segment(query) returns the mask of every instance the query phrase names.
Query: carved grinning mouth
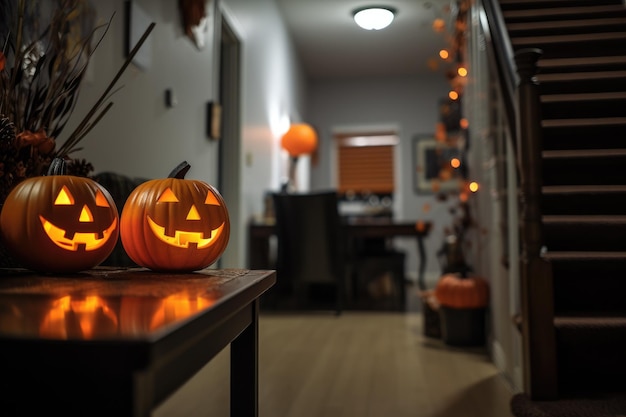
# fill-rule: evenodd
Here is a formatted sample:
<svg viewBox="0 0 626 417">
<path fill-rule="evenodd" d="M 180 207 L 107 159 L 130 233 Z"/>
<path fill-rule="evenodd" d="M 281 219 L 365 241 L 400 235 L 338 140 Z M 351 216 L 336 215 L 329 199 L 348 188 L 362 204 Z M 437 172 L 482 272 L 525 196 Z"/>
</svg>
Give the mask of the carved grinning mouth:
<svg viewBox="0 0 626 417">
<path fill-rule="evenodd" d="M 198 249 L 202 249 L 207 247 L 212 244 L 214 240 L 220 236 L 224 227 L 225 223 L 222 223 L 218 228 L 211 230 L 211 235 L 207 238 L 204 237 L 204 233 L 200 232 L 191 232 L 176 230 L 174 236 L 169 236 L 165 234 L 165 227 L 159 225 L 148 216 L 147 215 L 147 220 L 154 235 L 164 242 L 175 247 L 185 248 L 189 248 L 190 243 L 195 243 Z"/>
<path fill-rule="evenodd" d="M 103 246 L 111 237 L 117 226 L 117 220 L 115 217 L 109 227 L 101 232 L 76 233 L 69 239 L 67 231 L 58 227 L 40 215 L 39 217 L 45 232 L 52 242 L 63 249 L 71 251 L 77 251 L 82 245 L 85 251 L 91 251 L 96 250 Z"/>
</svg>

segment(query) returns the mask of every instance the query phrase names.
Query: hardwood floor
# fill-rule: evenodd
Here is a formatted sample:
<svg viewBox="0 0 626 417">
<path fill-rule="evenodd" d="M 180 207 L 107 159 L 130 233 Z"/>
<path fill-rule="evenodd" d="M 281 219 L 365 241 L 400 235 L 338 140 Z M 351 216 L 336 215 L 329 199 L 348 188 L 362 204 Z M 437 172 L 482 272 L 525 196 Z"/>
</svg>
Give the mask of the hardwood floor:
<svg viewBox="0 0 626 417">
<path fill-rule="evenodd" d="M 259 417 L 392 417 L 512 417 L 509 408 L 510 390 L 482 348 L 454 348 L 423 335 L 421 314 L 414 312 L 346 312 L 338 317 L 326 312 L 295 314 L 263 313 L 260 320 Z M 229 416 L 229 349 L 222 352 L 186 385 L 152 413 L 154 417 L 187 416 Z"/>
</svg>

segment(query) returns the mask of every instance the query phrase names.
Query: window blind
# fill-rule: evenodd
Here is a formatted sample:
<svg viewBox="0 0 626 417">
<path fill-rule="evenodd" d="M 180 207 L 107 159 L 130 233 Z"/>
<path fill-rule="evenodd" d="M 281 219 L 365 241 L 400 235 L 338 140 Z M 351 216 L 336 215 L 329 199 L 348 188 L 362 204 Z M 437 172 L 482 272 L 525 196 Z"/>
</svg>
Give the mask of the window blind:
<svg viewBox="0 0 626 417">
<path fill-rule="evenodd" d="M 393 136 L 362 136 L 358 137 L 338 137 L 338 170 L 339 174 L 338 189 L 341 194 L 349 191 L 357 193 L 374 193 L 389 194 L 394 192 L 394 164 L 393 153 L 397 137 Z"/>
</svg>

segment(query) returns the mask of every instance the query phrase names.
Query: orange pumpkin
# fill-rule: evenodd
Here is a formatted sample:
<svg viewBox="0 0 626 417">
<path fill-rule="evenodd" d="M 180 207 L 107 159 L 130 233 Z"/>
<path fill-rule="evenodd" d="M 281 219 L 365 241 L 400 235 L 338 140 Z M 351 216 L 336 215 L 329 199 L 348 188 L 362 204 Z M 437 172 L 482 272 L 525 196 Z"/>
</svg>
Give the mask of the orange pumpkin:
<svg viewBox="0 0 626 417">
<path fill-rule="evenodd" d="M 65 162 L 59 158 L 54 158 L 46 176 L 33 177 L 20 182 L 7 197 L 3 206 L 0 221 L 3 240 L 9 252 L 26 268 L 42 272 L 63 273 L 76 272 L 94 267 L 101 263 L 114 250 L 119 234 L 118 225 L 119 221 L 118 212 L 113 199 L 107 190 L 93 180 L 85 177 L 65 175 Z"/>
<path fill-rule="evenodd" d="M 462 277 L 456 274 L 445 274 L 439 280 L 435 288 L 435 295 L 440 304 L 445 307 L 458 308 L 481 308 L 487 306 L 489 298 L 489 287 L 487 282 L 484 278 L 475 276 L 466 277 Z"/>
<path fill-rule="evenodd" d="M 225 250 L 229 239 L 230 227 L 228 210 L 222 197 L 216 189 L 207 183 L 197 180 L 188 180 L 184 178 L 191 166 L 186 162 L 182 162 L 166 179 L 157 179 L 145 182 L 133 190 L 126 201 L 120 218 L 120 231 L 122 244 L 130 258 L 139 265 L 157 271 L 174 271 L 187 272 L 206 268 L 215 262 Z"/>
</svg>

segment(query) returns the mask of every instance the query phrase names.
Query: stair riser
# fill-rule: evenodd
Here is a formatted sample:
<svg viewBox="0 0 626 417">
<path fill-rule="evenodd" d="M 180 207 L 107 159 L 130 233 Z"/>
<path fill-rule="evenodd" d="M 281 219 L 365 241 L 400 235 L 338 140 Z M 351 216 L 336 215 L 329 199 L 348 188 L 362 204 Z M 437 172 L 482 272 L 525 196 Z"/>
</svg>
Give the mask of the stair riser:
<svg viewBox="0 0 626 417">
<path fill-rule="evenodd" d="M 574 101 L 562 102 L 564 101 L 544 103 L 541 106 L 541 114 L 543 119 L 584 118 L 621 117 L 626 115 L 626 99 L 615 99 L 613 100 L 602 100 Z"/>
<path fill-rule="evenodd" d="M 626 148 L 626 125 L 610 125 L 608 126 L 577 126 L 569 128 L 544 128 L 542 132 L 543 138 L 543 150 L 574 149 L 622 149 Z"/>
<path fill-rule="evenodd" d="M 565 94 L 569 93 L 573 94 L 580 93 L 600 93 L 616 91 L 616 87 L 626 85 L 626 76 L 622 77 L 609 77 L 596 79 L 586 80 L 556 81 L 545 81 L 541 79 L 541 73 L 538 77 L 539 83 L 539 92 L 541 95 L 552 94 Z"/>
<path fill-rule="evenodd" d="M 626 194 L 615 193 L 613 194 L 603 194 L 591 195 L 587 194 L 561 195 L 542 195 L 542 213 L 546 215 L 624 215 L 626 206 Z"/>
<path fill-rule="evenodd" d="M 626 361 L 624 361 L 624 346 L 626 346 L 626 328 L 606 328 L 587 329 L 582 328 L 572 329 L 557 329 L 556 333 L 559 376 L 560 394 L 564 396 L 571 393 L 611 392 L 617 392 L 626 390 Z"/>
<path fill-rule="evenodd" d="M 604 23 L 595 24 L 593 23 L 583 24 L 576 21 L 568 21 L 556 22 L 552 21 L 538 22 L 530 22 L 519 24 L 510 24 L 509 31 L 511 39 L 523 37 L 536 36 L 573 35 L 606 33 L 622 31 L 626 24 L 626 18 L 617 18 L 612 20 L 608 20 Z"/>
<path fill-rule="evenodd" d="M 624 301 L 623 289 L 626 282 L 626 259 L 609 259 L 587 260 L 579 259 L 555 261 L 551 262 L 554 278 L 555 311 L 556 315 L 567 313 L 574 313 L 591 312 L 595 314 L 599 312 L 623 312 L 626 307 Z"/>
<path fill-rule="evenodd" d="M 512 46 L 515 51 L 525 48 L 538 48 L 542 50 L 542 58 L 562 58 L 576 56 L 594 57 L 619 55 L 621 50 L 623 51 L 626 38 L 615 39 L 596 41 L 592 40 L 572 42 L 553 42 L 549 41 L 545 42 L 528 40 L 520 41 L 512 40 Z"/>
<path fill-rule="evenodd" d="M 626 184 L 626 160 L 623 158 L 577 158 L 573 159 L 544 160 L 543 167 L 543 173 L 544 185 L 615 185 Z M 593 141 L 593 136 L 588 139 Z"/>
<path fill-rule="evenodd" d="M 591 248 L 595 251 L 626 251 L 626 224 L 614 224 L 609 223 L 605 224 L 544 224 L 544 242 L 548 251 L 585 251 Z"/>
</svg>

